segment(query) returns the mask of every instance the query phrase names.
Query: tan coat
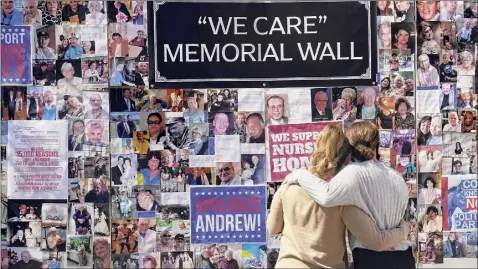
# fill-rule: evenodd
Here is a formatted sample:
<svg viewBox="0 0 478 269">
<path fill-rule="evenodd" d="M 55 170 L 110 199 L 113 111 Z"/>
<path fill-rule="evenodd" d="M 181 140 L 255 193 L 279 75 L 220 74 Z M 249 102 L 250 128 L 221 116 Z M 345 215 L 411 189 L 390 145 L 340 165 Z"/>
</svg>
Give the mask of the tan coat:
<svg viewBox="0 0 478 269">
<path fill-rule="evenodd" d="M 380 231 L 374 221 L 359 208 L 352 206 L 322 207 L 318 204 L 298 185 L 282 185 L 274 196 L 267 221 L 267 229 L 270 234 L 282 234 L 279 257 L 275 268 L 346 268 L 345 227 L 371 250 L 382 251 L 391 248 L 406 239 L 409 229 L 407 225 L 390 230 Z"/>
</svg>

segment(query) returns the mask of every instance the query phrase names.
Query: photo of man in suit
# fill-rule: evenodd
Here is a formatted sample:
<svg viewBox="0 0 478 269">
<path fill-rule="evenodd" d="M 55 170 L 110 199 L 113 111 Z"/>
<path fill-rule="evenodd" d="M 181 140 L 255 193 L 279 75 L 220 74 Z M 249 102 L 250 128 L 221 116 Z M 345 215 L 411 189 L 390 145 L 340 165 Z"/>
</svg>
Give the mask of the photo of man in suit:
<svg viewBox="0 0 478 269">
<path fill-rule="evenodd" d="M 4 100 L 4 104 L 7 109 L 8 113 L 8 120 L 14 120 L 15 108 L 15 99 L 16 101 L 15 93 L 13 90 L 9 90 L 8 95 L 5 96 Z"/>
<path fill-rule="evenodd" d="M 118 95 L 111 94 L 111 96 L 116 96 L 111 100 L 112 110 L 112 111 L 117 112 L 130 112 L 135 111 L 136 107 L 135 105 L 135 101 L 131 98 L 131 90 L 129 89 L 122 89 L 122 97 L 118 97 Z"/>
<path fill-rule="evenodd" d="M 133 136 L 133 132 L 136 131 L 131 128 L 133 127 L 135 128 L 134 124 L 132 127 L 128 122 L 126 116 L 122 116 L 120 121 L 117 125 L 117 133 L 119 138 L 132 138 Z"/>
<path fill-rule="evenodd" d="M 117 165 L 112 167 L 111 170 L 111 181 L 112 181 L 114 185 L 122 185 L 121 177 L 123 173 L 124 156 L 118 156 L 117 159 Z"/>
<path fill-rule="evenodd" d="M 288 117 L 284 115 L 288 113 L 285 112 L 285 96 L 276 95 L 272 95 L 267 97 L 266 102 L 266 106 L 267 118 L 266 125 L 276 125 L 287 124 L 288 122 Z"/>
<path fill-rule="evenodd" d="M 83 120 L 78 119 L 73 122 L 72 127 L 72 134 L 68 136 L 68 150 L 71 151 L 82 151 L 83 149 L 83 145 L 85 141 L 85 135 L 84 133 L 85 129 L 85 125 Z"/>
<path fill-rule="evenodd" d="M 318 91 L 314 96 L 314 105 L 315 105 L 312 109 L 312 120 L 313 122 L 322 121 L 332 120 L 332 111 L 328 106 L 328 96 L 326 92 L 324 91 Z"/>
</svg>

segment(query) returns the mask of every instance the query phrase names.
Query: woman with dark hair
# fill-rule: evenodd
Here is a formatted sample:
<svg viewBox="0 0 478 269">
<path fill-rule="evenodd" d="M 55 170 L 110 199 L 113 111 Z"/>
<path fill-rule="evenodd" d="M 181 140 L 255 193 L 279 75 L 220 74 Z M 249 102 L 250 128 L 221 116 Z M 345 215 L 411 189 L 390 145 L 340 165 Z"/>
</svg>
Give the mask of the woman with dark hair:
<svg viewBox="0 0 478 269">
<path fill-rule="evenodd" d="M 418 126 L 419 127 L 417 133 L 418 134 L 417 139 L 417 144 L 420 145 L 427 145 L 427 142 L 430 137 L 431 137 L 430 128 L 432 117 L 430 116 L 425 116 L 420 119 Z"/>
<path fill-rule="evenodd" d="M 293 183 L 299 183 L 306 192 L 321 206 L 329 208 L 341 205 L 354 205 L 363 210 L 374 219 L 377 226 L 383 230 L 399 226 L 402 222 L 408 203 L 408 189 L 402 175 L 391 168 L 378 161 L 377 155 L 379 144 L 379 132 L 376 126 L 369 122 L 364 121 L 351 124 L 345 134 L 351 146 L 351 155 L 354 162 L 346 166 L 329 181 L 321 180 L 306 170 L 300 169 L 293 171 L 281 185 L 286 186 Z M 398 268 L 402 269 L 415 268 L 415 261 L 410 242 L 405 240 L 384 249 L 380 252 L 374 251 L 369 243 L 364 242 L 362 237 L 357 240 L 349 233 L 355 269 L 384 268 Z M 294 233 L 300 225 L 296 219 L 291 221 L 294 225 Z M 353 222 L 364 222 L 365 220 L 356 218 Z M 295 214 L 304 209 L 300 207 Z M 328 224 L 320 223 L 320 227 Z M 332 229 L 328 225 L 325 229 Z"/>
<path fill-rule="evenodd" d="M 401 97 L 396 100 L 395 107 L 396 114 L 395 115 L 395 129 L 403 130 L 414 129 L 415 123 L 415 119 L 414 115 L 410 112 L 411 110 L 411 106 L 410 102 L 406 99 L 402 97 Z"/>
<path fill-rule="evenodd" d="M 342 206 L 353 203 L 347 201 L 343 203 L 340 201 L 348 191 L 349 196 L 353 196 L 342 183 L 353 182 L 349 175 L 345 181 L 338 178 L 348 166 L 343 168 L 350 160 L 352 154 L 355 158 L 375 158 L 378 145 L 378 131 L 376 127 L 372 133 L 367 131 L 373 124 L 369 122 L 360 122 L 366 129 L 357 130 L 351 126 L 353 133 L 361 133 L 373 140 L 372 144 L 376 146 L 375 150 L 362 148 L 353 137 L 349 143 L 338 125 L 328 125 L 322 132 L 316 142 L 316 150 L 312 153 L 310 166 L 308 170 L 302 170 L 290 175 L 292 179 L 299 178 L 306 178 L 304 188 L 294 185 L 283 185 L 275 194 L 270 208 L 270 212 L 267 222 L 267 229 L 271 235 L 282 233 L 280 251 L 276 266 L 278 268 L 346 268 L 347 265 L 343 259 L 346 250 L 345 239 L 345 232 L 346 228 L 362 242 L 371 249 L 375 251 L 382 251 L 390 248 L 404 240 L 409 232 L 409 228 L 402 218 L 406 208 L 408 192 L 402 177 L 391 169 L 387 172 L 384 165 L 380 163 L 380 175 L 401 184 L 389 185 L 394 190 L 403 189 L 401 213 L 393 218 L 394 224 L 387 223 L 386 231 L 381 231 L 370 217 L 357 207 L 353 206 Z M 396 208 L 397 196 L 392 193 L 388 201 L 393 201 L 387 209 Z M 306 196 L 313 189 L 318 190 L 318 194 L 325 199 L 317 204 L 317 195 Z M 350 153 L 351 148 L 362 149 L 364 157 L 360 157 L 358 152 Z M 334 198 L 332 194 L 319 189 L 330 189 L 342 198 Z M 342 186 L 338 189 L 333 186 L 336 181 Z M 377 264 L 387 266 L 377 260 Z M 305 181 L 299 180 L 301 184 Z"/>
<path fill-rule="evenodd" d="M 57 25 L 61 24 L 62 18 L 62 13 L 60 9 L 58 7 L 58 1 L 56 0 L 46 0 L 42 9 L 42 24 L 45 25 Z"/>
<path fill-rule="evenodd" d="M 382 94 L 382 96 L 388 96 L 390 95 L 392 90 L 391 87 L 391 81 L 389 77 L 386 77 L 381 80 L 380 90 Z"/>
<path fill-rule="evenodd" d="M 422 205 L 425 204 L 437 204 L 441 203 L 441 190 L 435 186 L 437 186 L 435 179 L 432 177 L 427 177 L 424 182 L 419 194 L 418 204 Z"/>
<path fill-rule="evenodd" d="M 391 1 L 387 0 L 378 0 L 377 3 L 377 16 L 393 16 L 392 10 L 389 6 Z"/>
<path fill-rule="evenodd" d="M 412 42 L 409 42 L 411 34 L 412 31 L 411 31 L 409 23 L 404 22 L 402 23 L 398 23 L 392 24 L 392 49 L 401 49 L 403 50 L 410 49 L 410 47 L 414 47 L 410 43 Z M 413 37 L 412 40 L 414 40 Z"/>
<path fill-rule="evenodd" d="M 461 144 L 460 142 L 456 142 L 455 154 L 457 155 L 461 155 L 463 151 L 462 146 L 461 148 Z"/>
</svg>

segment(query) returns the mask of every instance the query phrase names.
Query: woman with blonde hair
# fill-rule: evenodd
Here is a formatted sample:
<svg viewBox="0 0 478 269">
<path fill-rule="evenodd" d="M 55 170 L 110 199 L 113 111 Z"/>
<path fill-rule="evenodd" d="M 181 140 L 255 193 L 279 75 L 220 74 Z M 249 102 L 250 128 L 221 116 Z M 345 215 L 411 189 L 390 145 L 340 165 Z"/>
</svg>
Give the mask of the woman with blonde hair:
<svg viewBox="0 0 478 269">
<path fill-rule="evenodd" d="M 343 258 L 346 252 L 345 233 L 345 228 L 355 235 L 370 248 L 377 251 L 388 249 L 405 239 L 409 231 L 408 225 L 403 221 L 385 231 L 380 231 L 376 224 L 365 212 L 354 206 L 323 207 L 316 203 L 312 197 L 308 196 L 304 189 L 296 185 L 283 185 L 275 194 L 271 205 L 270 212 L 267 222 L 267 228 L 270 234 L 282 234 L 280 250 L 276 268 L 348 268 Z M 350 159 L 350 146 L 339 125 L 328 125 L 322 132 L 316 143 L 316 149 L 312 155 L 309 170 L 299 174 L 307 174 L 312 184 L 319 184 L 322 180 L 327 183 Z"/>
<path fill-rule="evenodd" d="M 379 131 L 375 125 L 366 121 L 353 123 L 348 129 L 345 134 L 351 146 L 351 155 L 354 162 L 345 167 L 330 180 L 323 180 L 315 174 L 303 169 L 296 170 L 287 176 L 283 184 L 284 188 L 289 184 L 298 182 L 309 196 L 323 207 L 330 211 L 335 206 L 352 205 L 357 206 L 374 219 L 376 225 L 382 230 L 395 228 L 402 223 L 408 201 L 408 188 L 401 174 L 389 167 L 378 161 Z M 381 249 L 387 251 L 376 252 L 371 244 L 360 237 L 356 241 L 354 236 L 350 236 L 350 243 L 353 255 L 355 269 L 370 268 L 398 268 L 402 269 L 415 268 L 415 263 L 410 243 L 407 239 L 397 244 L 392 243 Z M 366 222 L 366 219 L 354 217 L 354 224 L 358 226 L 358 222 Z M 330 230 L 334 226 L 327 226 L 326 229 Z M 298 218 L 294 218 L 293 222 L 297 222 Z M 336 140 L 333 144 L 340 144 Z M 331 136 L 330 140 L 335 139 Z"/>
</svg>

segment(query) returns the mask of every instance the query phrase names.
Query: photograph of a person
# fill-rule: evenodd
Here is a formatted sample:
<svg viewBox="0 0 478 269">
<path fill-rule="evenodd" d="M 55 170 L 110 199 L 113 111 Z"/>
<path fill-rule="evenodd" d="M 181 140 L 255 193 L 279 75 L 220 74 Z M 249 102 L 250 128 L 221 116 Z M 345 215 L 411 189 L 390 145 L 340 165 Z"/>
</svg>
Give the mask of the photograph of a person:
<svg viewBox="0 0 478 269">
<path fill-rule="evenodd" d="M 265 94 L 266 121 L 266 125 L 275 125 L 288 124 L 288 96 L 285 94 Z"/>
<path fill-rule="evenodd" d="M 107 19 L 105 13 L 106 8 L 105 10 L 104 2 L 102 1 L 88 1 L 87 8 L 89 12 L 85 17 L 85 23 L 88 25 L 98 25 L 105 24 L 107 23 Z"/>
<path fill-rule="evenodd" d="M 440 204 L 431 204 L 427 205 L 419 206 L 419 231 L 422 232 L 429 233 L 438 232 L 442 232 L 442 213 Z"/>
<path fill-rule="evenodd" d="M 86 7 L 82 4 L 80 4 L 85 2 L 83 1 L 70 1 L 66 2 L 65 0 L 65 4 L 62 5 L 62 12 L 61 10 L 62 17 L 62 21 L 65 22 L 72 24 L 85 24 L 86 20 Z"/>
<path fill-rule="evenodd" d="M 387 50 L 391 49 L 391 23 L 394 22 L 393 17 L 389 16 L 383 17 L 378 16 L 377 19 L 378 30 L 377 33 L 378 37 L 377 38 L 377 45 L 378 49 L 383 49 Z"/>
<path fill-rule="evenodd" d="M 357 111 L 356 103 L 357 95 L 355 88 L 332 88 L 332 96 L 333 102 L 332 106 L 333 110 L 332 111 L 334 120 L 346 120 L 351 122 L 355 120 Z"/>
<path fill-rule="evenodd" d="M 311 89 L 312 113 L 312 122 L 332 120 L 332 112 L 331 105 L 332 107 L 331 88 L 320 88 L 316 89 Z"/>
<path fill-rule="evenodd" d="M 234 122 L 234 114 L 231 112 L 209 112 L 208 114 L 209 126 L 209 137 L 213 137 L 217 135 L 234 135 L 235 133 Z"/>
<path fill-rule="evenodd" d="M 133 17 L 131 15 L 131 2 L 133 1 L 108 1 L 107 4 L 107 14 L 108 22 L 113 23 L 124 23 L 129 22 L 131 21 Z"/>
<path fill-rule="evenodd" d="M 230 112 L 237 111 L 238 103 L 238 99 L 237 89 L 218 89 L 220 90 L 212 89 L 208 89 L 207 94 L 208 112 Z"/>
<path fill-rule="evenodd" d="M 36 60 L 33 65 L 34 84 L 38 86 L 56 86 L 56 65 L 54 60 Z"/>
<path fill-rule="evenodd" d="M 464 15 L 464 1 L 440 1 L 440 21 L 449 21 L 454 22 L 463 19 Z"/>
<path fill-rule="evenodd" d="M 416 18 L 418 22 L 425 21 L 440 21 L 440 1 L 419 1 L 416 3 L 417 11 L 417 16 Z"/>
<path fill-rule="evenodd" d="M 109 97 L 108 92 L 88 91 L 83 91 L 84 109 L 85 113 L 84 114 L 84 119 L 109 119 Z"/>
<path fill-rule="evenodd" d="M 133 190 L 136 198 L 136 212 L 137 218 L 156 218 L 156 215 L 162 211 L 159 201 L 161 201 L 161 194 L 159 186 L 154 186 L 151 185 L 147 186 L 135 186 Z"/>
<path fill-rule="evenodd" d="M 112 212 L 112 220 L 120 220 L 131 219 L 136 216 L 136 203 L 135 205 L 136 200 L 133 196 L 132 186 L 118 186 L 112 188 L 112 202 L 113 204 L 111 208 Z"/>
<path fill-rule="evenodd" d="M 73 95 L 77 96 L 81 94 L 82 78 L 81 64 L 81 60 L 60 60 L 56 62 L 56 71 L 58 91 L 59 94 Z"/>
<path fill-rule="evenodd" d="M 191 142 L 188 148 L 191 155 L 209 155 L 209 141 L 208 137 L 209 131 L 209 125 L 205 123 L 189 123 L 190 130 L 190 138 Z M 244 143 L 246 140 L 246 133 L 244 133 Z M 236 127 L 236 133 L 237 131 L 237 125 Z M 245 128 L 245 123 L 243 125 Z"/>
<path fill-rule="evenodd" d="M 26 100 L 27 96 L 27 87 L 2 87 L 3 105 L 3 120 L 27 120 L 27 112 L 26 114 L 27 108 L 26 106 L 27 102 Z"/>
<path fill-rule="evenodd" d="M 148 48 L 147 50 L 148 42 L 147 32 L 143 25 L 139 25 L 127 24 L 127 37 L 129 46 L 129 50 L 128 55 L 130 57 L 137 58 L 143 61 L 145 61 L 148 54 Z"/>
<path fill-rule="evenodd" d="M 136 102 L 133 97 L 133 94 L 132 89 L 128 88 L 116 88 L 112 87 L 114 88 L 110 88 L 110 96 L 111 112 L 132 112 L 137 111 L 136 108 Z"/>
<path fill-rule="evenodd" d="M 93 263 L 92 250 L 92 236 L 77 235 L 73 236 L 69 236 L 67 243 L 67 257 L 68 267 L 73 267 L 77 266 L 82 267 L 92 267 Z"/>
<path fill-rule="evenodd" d="M 418 25 L 418 29 L 417 42 L 418 52 L 422 54 L 439 54 L 441 51 L 441 38 L 443 35 L 440 22 L 422 22 Z"/>
<path fill-rule="evenodd" d="M 391 24 L 391 39 L 392 49 L 410 50 L 413 55 L 415 52 L 415 48 L 414 50 L 415 44 L 415 27 L 414 23 L 404 22 L 396 22 Z"/>
<path fill-rule="evenodd" d="M 43 27 L 36 29 L 36 51 L 34 59 L 41 60 L 57 60 L 56 50 L 55 52 L 56 45 L 55 34 L 55 26 L 46 26 L 48 27 Z"/>
<path fill-rule="evenodd" d="M 56 103 L 58 113 L 57 118 L 65 120 L 80 119 L 84 118 L 84 111 L 83 96 L 74 96 L 58 94 L 57 105 Z"/>
<path fill-rule="evenodd" d="M 82 58 L 82 68 L 83 66 L 82 72 L 83 84 L 102 84 L 108 82 L 108 70 L 107 65 L 108 63 L 106 57 L 100 56 L 95 57 Z"/>
<path fill-rule="evenodd" d="M 65 228 L 61 228 L 52 227 L 48 228 L 43 228 L 42 231 L 42 249 L 52 252 L 65 251 L 66 247 L 67 233 Z"/>
<path fill-rule="evenodd" d="M 241 162 L 242 168 L 241 177 L 244 182 L 244 185 L 259 185 L 264 184 L 265 180 L 265 155 L 259 154 L 241 154 Z"/>
<path fill-rule="evenodd" d="M 32 221 L 26 222 L 22 221 L 10 222 L 7 225 L 7 234 L 8 246 L 15 247 L 22 247 L 35 248 L 40 247 L 42 233 L 41 235 L 41 223 L 38 218 L 38 221 Z"/>
<path fill-rule="evenodd" d="M 189 123 L 205 123 L 207 119 L 207 112 L 204 112 L 207 107 L 207 101 L 205 97 L 205 90 L 184 90 L 184 97 L 183 104 L 184 110 L 183 115 Z"/>
</svg>

